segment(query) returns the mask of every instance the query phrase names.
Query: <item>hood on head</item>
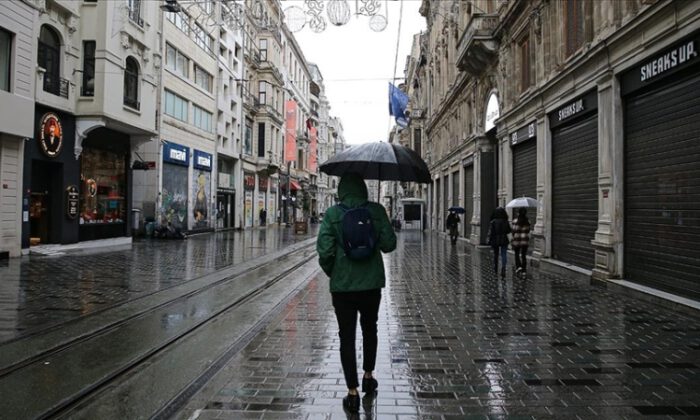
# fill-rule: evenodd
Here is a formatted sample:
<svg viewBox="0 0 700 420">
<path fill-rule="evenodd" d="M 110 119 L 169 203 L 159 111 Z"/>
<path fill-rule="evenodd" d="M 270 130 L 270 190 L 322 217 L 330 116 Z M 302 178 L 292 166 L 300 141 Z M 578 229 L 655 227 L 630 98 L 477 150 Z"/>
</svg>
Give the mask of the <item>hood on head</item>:
<svg viewBox="0 0 700 420">
<path fill-rule="evenodd" d="M 341 202 L 351 201 L 351 204 L 360 204 L 366 202 L 368 198 L 368 191 L 364 179 L 360 176 L 356 174 L 346 174 L 341 179 L 338 185 L 338 197 Z"/>
</svg>

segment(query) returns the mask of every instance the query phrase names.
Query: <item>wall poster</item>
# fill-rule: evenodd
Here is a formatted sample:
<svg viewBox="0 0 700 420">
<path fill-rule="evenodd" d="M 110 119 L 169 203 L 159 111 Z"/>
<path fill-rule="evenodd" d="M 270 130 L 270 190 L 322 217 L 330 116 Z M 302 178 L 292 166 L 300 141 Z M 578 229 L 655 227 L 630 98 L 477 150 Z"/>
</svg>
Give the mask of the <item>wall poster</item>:
<svg viewBox="0 0 700 420">
<path fill-rule="evenodd" d="M 175 227 L 183 230 L 187 230 L 187 204 L 188 196 L 187 189 L 188 167 L 166 163 L 163 164 L 162 199 L 160 214 L 161 218 L 160 223 L 165 224 L 170 223 Z"/>
</svg>

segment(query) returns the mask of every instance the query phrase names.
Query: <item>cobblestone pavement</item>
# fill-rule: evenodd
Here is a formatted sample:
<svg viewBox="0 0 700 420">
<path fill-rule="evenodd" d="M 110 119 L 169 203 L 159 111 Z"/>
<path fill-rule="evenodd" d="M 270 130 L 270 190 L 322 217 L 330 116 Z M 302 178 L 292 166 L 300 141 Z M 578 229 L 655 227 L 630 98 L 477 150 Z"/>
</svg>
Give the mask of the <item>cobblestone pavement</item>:
<svg viewBox="0 0 700 420">
<path fill-rule="evenodd" d="M 380 310 L 377 378 L 380 386 L 376 399 L 364 399 L 359 418 L 376 419 L 559 418 L 687 418 L 700 416 L 700 320 L 594 286 L 545 275 L 501 280 L 492 275 L 486 253 L 459 244 L 453 249 L 445 239 L 429 234 L 402 232 L 397 251 L 385 257 L 389 275 Z M 346 393 L 338 352 L 337 326 L 330 301 L 326 276 L 319 274 L 290 302 L 282 313 L 186 404 L 178 417 L 182 419 L 266 419 L 270 418 L 333 419 L 353 418 L 342 411 L 341 399 Z"/>
<path fill-rule="evenodd" d="M 144 294 L 160 290 L 282 248 L 290 244 L 313 236 L 313 231 L 306 235 L 295 235 L 290 228 L 268 227 L 269 228 L 237 232 L 233 231 L 196 235 L 184 240 L 137 240 L 132 245 L 115 250 L 102 248 L 90 253 L 71 253 L 58 256 L 28 256 L 7 261 L 0 265 L 0 342 L 12 339 L 40 328 L 61 323 Z"/>
</svg>

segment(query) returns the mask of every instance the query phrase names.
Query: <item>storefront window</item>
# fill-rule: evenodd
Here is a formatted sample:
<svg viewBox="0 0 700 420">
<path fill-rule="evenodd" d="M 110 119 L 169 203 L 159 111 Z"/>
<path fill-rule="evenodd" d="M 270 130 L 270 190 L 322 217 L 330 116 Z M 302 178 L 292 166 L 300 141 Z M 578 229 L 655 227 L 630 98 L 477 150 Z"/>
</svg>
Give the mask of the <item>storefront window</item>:
<svg viewBox="0 0 700 420">
<path fill-rule="evenodd" d="M 126 222 L 126 181 L 125 160 L 123 155 L 108 151 L 89 149 L 84 149 L 81 155 L 81 178 L 80 193 L 81 201 L 80 224 L 121 223 Z"/>
</svg>

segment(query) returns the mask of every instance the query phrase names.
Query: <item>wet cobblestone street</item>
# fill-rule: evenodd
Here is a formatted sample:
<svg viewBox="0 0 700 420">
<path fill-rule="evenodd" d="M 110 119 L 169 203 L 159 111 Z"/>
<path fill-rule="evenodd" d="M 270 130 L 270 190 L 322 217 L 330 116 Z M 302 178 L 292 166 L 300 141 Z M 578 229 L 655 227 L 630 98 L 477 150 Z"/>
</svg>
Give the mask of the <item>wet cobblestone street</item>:
<svg viewBox="0 0 700 420">
<path fill-rule="evenodd" d="M 49 257 L 41 256 L 28 256 L 7 261 L 0 268 L 0 343 L 45 327 L 58 324 L 143 295 L 167 288 L 241 262 L 252 259 L 313 236 L 313 230 L 307 235 L 294 235 L 291 229 L 268 227 L 269 228 L 238 232 L 232 231 L 191 236 L 184 240 L 136 240 L 131 246 L 113 250 L 101 248 L 89 253 L 73 253 Z"/>
<path fill-rule="evenodd" d="M 671 310 L 598 287 L 536 272 L 528 279 L 513 278 L 510 269 L 504 281 L 493 276 L 489 255 L 460 243 L 452 248 L 447 240 L 432 234 L 401 232 L 397 251 L 385 257 L 389 273 L 380 311 L 378 364 L 375 374 L 380 384 L 377 399 L 364 399 L 359 418 L 380 419 L 547 418 L 687 418 L 700 416 L 700 320 Z M 327 278 L 320 273 L 289 303 L 281 314 L 192 398 L 180 414 L 180 419 L 258 419 L 279 418 L 330 419 L 353 418 L 342 411 L 341 399 L 346 393 L 339 359 L 337 327 L 329 295 Z"/>
</svg>

